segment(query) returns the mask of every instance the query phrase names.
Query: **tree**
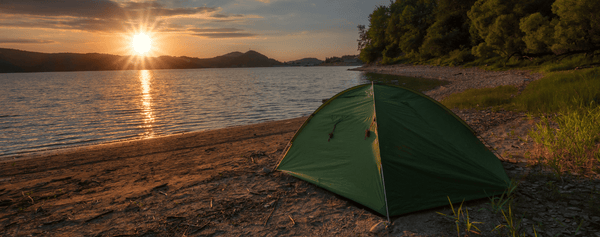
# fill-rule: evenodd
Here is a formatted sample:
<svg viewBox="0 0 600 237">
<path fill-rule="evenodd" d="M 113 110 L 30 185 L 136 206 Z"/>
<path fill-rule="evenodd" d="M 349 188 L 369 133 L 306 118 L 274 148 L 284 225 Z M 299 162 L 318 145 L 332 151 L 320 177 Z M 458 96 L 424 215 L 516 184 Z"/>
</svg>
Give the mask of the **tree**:
<svg viewBox="0 0 600 237">
<path fill-rule="evenodd" d="M 479 57 L 489 57 L 495 54 L 510 58 L 513 54 L 522 54 L 527 48 L 527 44 L 522 40 L 525 34 L 520 28 L 521 19 L 534 13 L 539 12 L 543 15 L 549 15 L 552 2 L 545 0 L 478 0 L 467 14 L 472 22 L 471 27 L 472 37 L 483 40 L 477 46 L 473 47 L 473 54 Z"/>
<path fill-rule="evenodd" d="M 425 37 L 427 28 L 429 28 L 433 22 L 434 18 L 433 9 L 434 11 L 436 2 L 433 0 L 398 0 L 390 5 L 390 10 L 391 14 L 387 28 L 387 40 L 392 44 L 387 49 L 385 56 L 393 56 L 401 52 L 408 54 L 418 53 L 418 51 L 422 44 Z"/>
<path fill-rule="evenodd" d="M 550 52 L 550 47 L 554 44 L 555 40 L 554 35 L 554 28 L 556 24 L 557 19 L 552 20 L 548 17 L 543 16 L 541 13 L 537 12 L 526 17 L 520 20 L 520 28 L 525 34 L 523 40 L 526 45 L 526 53 L 545 53 Z"/>
<path fill-rule="evenodd" d="M 360 23 L 357 27 L 359 32 L 358 46 L 358 51 L 360 51 L 368 45 L 370 44 L 370 40 L 368 37 L 367 31 L 365 25 L 360 25 Z"/>
<path fill-rule="evenodd" d="M 419 50 L 421 55 L 426 58 L 433 57 L 439 57 L 445 55 L 454 50 L 465 48 L 470 46 L 471 43 L 469 29 L 469 20 L 467 13 L 476 0 L 438 0 L 434 10 L 435 22 L 427 29 L 424 41 Z"/>
<path fill-rule="evenodd" d="M 367 63 L 374 62 L 377 58 L 381 57 L 381 54 L 387 45 L 386 36 L 386 30 L 389 17 L 389 8 L 386 6 L 378 6 L 369 16 L 369 28 L 367 31 L 367 37 L 369 40 L 368 44 L 362 49 L 359 57 L 362 61 Z"/>
<path fill-rule="evenodd" d="M 552 6 L 552 11 L 560 18 L 555 27 L 555 32 L 554 36 L 556 41 L 551 47 L 555 53 L 562 53 L 570 51 L 588 51 L 600 49 L 600 1 L 596 0 L 556 0 Z"/>
</svg>

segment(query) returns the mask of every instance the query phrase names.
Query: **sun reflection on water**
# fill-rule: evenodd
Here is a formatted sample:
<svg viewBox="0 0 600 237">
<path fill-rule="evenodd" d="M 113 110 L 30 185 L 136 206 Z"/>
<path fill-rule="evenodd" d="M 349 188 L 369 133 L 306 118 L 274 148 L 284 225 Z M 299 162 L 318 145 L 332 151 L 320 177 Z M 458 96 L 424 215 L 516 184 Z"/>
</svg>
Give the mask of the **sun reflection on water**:
<svg viewBox="0 0 600 237">
<path fill-rule="evenodd" d="M 143 117 L 143 122 L 140 126 L 144 131 L 143 138 L 150 138 L 154 137 L 153 125 L 155 118 L 153 112 L 152 105 L 151 85 L 153 76 L 152 75 L 152 71 L 148 70 L 140 70 L 138 76 L 141 84 L 142 92 L 142 99 L 141 97 L 142 104 L 141 113 Z"/>
</svg>

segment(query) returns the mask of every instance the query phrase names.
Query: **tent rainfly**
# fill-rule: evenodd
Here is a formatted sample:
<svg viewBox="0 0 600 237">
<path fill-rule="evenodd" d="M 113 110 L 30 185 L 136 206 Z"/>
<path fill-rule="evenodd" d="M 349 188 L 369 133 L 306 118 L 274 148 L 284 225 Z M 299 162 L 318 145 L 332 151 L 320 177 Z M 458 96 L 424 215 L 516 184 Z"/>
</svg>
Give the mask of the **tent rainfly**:
<svg viewBox="0 0 600 237">
<path fill-rule="evenodd" d="M 278 170 L 309 182 L 350 199 L 388 217 L 441 206 L 448 205 L 448 197 L 454 202 L 477 199 L 503 193 L 509 185 L 510 181 L 497 157 L 485 147 L 466 123 L 445 107 L 429 97 L 409 89 L 393 85 L 365 84 L 342 91 L 320 106 L 304 123 L 292 139 L 277 167 Z"/>
</svg>

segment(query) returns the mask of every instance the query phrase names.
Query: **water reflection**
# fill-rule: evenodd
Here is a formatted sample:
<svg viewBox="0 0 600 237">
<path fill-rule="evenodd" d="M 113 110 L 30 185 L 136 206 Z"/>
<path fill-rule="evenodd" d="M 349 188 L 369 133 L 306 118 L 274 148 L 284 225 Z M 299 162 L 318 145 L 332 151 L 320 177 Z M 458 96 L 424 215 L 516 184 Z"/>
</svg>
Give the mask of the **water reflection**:
<svg viewBox="0 0 600 237">
<path fill-rule="evenodd" d="M 140 126 L 144 131 L 142 136 L 145 138 L 150 138 L 154 137 L 153 125 L 155 118 L 153 113 L 152 104 L 151 85 L 153 77 L 152 71 L 148 70 L 140 70 L 138 76 L 141 84 L 142 92 L 142 99 L 141 97 L 142 104 L 141 113 L 143 117 L 143 122 Z"/>
</svg>

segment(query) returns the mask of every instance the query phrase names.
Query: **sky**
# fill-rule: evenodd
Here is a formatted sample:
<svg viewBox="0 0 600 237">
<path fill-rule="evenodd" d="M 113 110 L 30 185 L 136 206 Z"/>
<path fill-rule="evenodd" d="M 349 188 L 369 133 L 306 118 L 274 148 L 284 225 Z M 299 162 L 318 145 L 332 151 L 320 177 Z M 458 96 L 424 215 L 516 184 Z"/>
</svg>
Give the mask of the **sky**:
<svg viewBox="0 0 600 237">
<path fill-rule="evenodd" d="M 357 47 L 358 32 L 357 25 L 368 25 L 368 17 L 378 5 L 390 5 L 390 0 L 212 0 L 203 1 L 163 0 L 146 1 L 96 0 L 89 1 L 75 0 L 0 0 L 0 48 L 8 48 L 47 53 L 69 52 L 74 53 L 101 53 L 121 55 L 135 55 L 132 43 L 135 34 L 144 33 L 150 37 L 152 49 L 145 55 L 152 56 L 164 55 L 209 58 L 236 51 L 243 52 L 253 50 L 280 61 L 289 61 L 309 57 L 314 57 L 323 60 L 327 57 L 358 54 Z"/>
</svg>

